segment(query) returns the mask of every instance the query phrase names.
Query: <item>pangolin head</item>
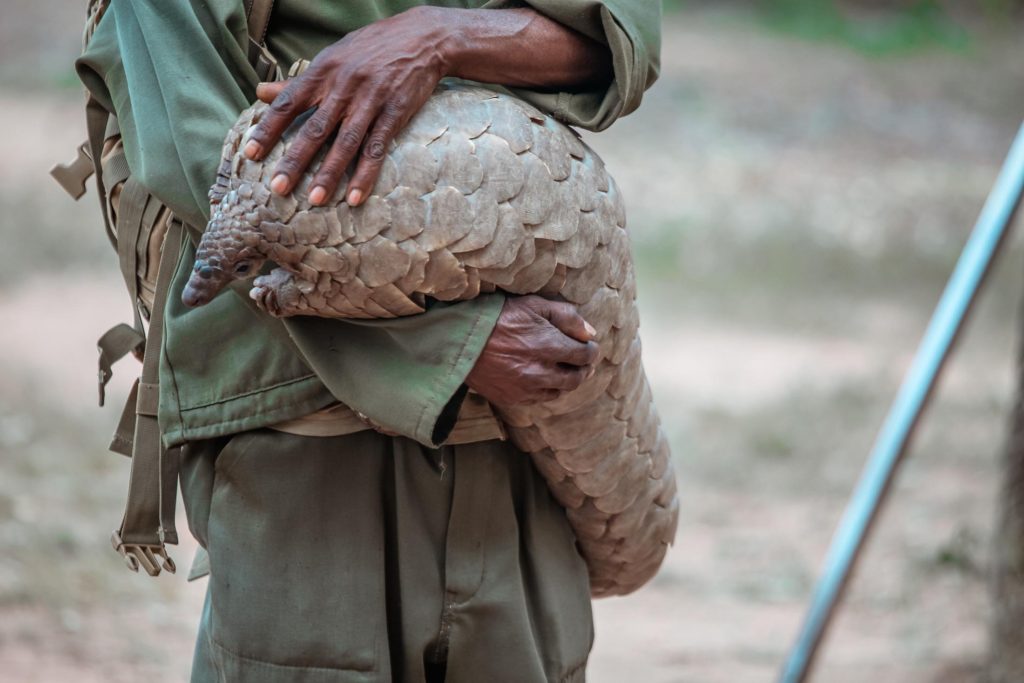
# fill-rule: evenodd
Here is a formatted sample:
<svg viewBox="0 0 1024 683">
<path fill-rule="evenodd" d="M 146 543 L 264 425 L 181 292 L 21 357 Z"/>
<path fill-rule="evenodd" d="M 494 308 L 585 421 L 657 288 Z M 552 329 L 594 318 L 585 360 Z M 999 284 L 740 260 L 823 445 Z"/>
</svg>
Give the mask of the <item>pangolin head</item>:
<svg viewBox="0 0 1024 683">
<path fill-rule="evenodd" d="M 258 249 L 261 241 L 258 226 L 254 225 L 244 216 L 231 211 L 232 207 L 222 204 L 215 212 L 198 246 L 193 271 L 183 291 L 182 300 L 186 306 L 195 307 L 207 304 L 225 287 L 235 280 L 247 279 L 256 275 L 266 260 L 266 256 Z"/>
</svg>

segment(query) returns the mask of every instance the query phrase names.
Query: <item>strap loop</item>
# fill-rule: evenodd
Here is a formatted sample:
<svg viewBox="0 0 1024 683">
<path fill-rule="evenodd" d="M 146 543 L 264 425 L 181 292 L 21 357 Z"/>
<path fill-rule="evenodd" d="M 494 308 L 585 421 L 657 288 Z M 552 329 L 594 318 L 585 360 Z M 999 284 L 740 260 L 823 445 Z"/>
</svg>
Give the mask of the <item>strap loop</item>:
<svg viewBox="0 0 1024 683">
<path fill-rule="evenodd" d="M 108 449 L 127 457 L 132 457 L 137 400 L 139 379 L 136 379 L 123 408 L 122 413 Z"/>
<path fill-rule="evenodd" d="M 99 395 L 99 405 L 103 407 L 105 400 L 105 388 L 112 375 L 112 366 L 131 351 L 140 355 L 144 352 L 146 339 L 141 332 L 129 325 L 122 323 L 113 327 L 103 334 L 97 342 L 97 346 L 99 353 L 98 391 Z"/>
<path fill-rule="evenodd" d="M 118 185 L 126 181 L 130 176 L 130 171 L 128 167 L 127 160 L 122 150 L 116 154 L 104 160 L 102 164 L 103 170 L 102 176 L 104 185 L 108 190 L 112 190 Z"/>
<path fill-rule="evenodd" d="M 251 41 L 249 42 L 248 57 L 249 61 L 256 72 L 258 78 L 261 82 L 265 82 L 279 80 L 280 76 L 277 61 L 265 46 Z"/>
<path fill-rule="evenodd" d="M 275 0 L 246 0 L 245 5 L 249 38 L 248 53 L 248 60 L 256 72 L 258 79 L 262 82 L 280 80 L 280 73 L 277 60 L 267 49 L 265 39 Z"/>
<path fill-rule="evenodd" d="M 159 401 L 159 385 L 156 383 L 148 383 L 140 381 L 138 385 L 137 397 L 135 411 L 137 415 L 142 415 L 156 417 L 157 413 Z"/>
</svg>

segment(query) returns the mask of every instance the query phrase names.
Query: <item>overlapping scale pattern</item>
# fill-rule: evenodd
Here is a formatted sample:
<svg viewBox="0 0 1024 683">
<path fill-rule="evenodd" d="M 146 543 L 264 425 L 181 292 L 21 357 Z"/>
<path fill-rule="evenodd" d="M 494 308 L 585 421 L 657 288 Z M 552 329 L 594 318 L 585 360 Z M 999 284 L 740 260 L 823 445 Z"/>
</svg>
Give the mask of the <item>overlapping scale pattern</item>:
<svg viewBox="0 0 1024 683">
<path fill-rule="evenodd" d="M 352 209 L 343 200 L 344 183 L 326 207 L 310 207 L 305 195 L 316 161 L 291 197 L 274 197 L 268 188 L 273 167 L 289 146 L 290 134 L 261 163 L 248 160 L 239 152 L 246 135 L 266 108 L 260 103 L 244 112 L 227 137 L 217 182 L 211 190 L 214 213 L 198 251 L 201 259 L 254 249 L 280 267 L 256 279 L 251 294 L 261 308 L 277 316 L 306 315 L 349 318 L 384 318 L 421 313 L 427 299 L 464 300 L 497 289 L 516 294 L 537 293 L 571 301 L 597 330 L 601 358 L 595 373 L 576 390 L 544 404 L 498 411 L 515 445 L 530 454 L 557 500 L 564 505 L 589 569 L 594 596 L 622 594 L 635 590 L 655 574 L 676 531 L 678 503 L 671 456 L 641 363 L 635 278 L 621 196 L 600 159 L 572 130 L 517 99 L 480 88 L 443 85 L 391 145 L 374 192 L 363 205 Z"/>
</svg>

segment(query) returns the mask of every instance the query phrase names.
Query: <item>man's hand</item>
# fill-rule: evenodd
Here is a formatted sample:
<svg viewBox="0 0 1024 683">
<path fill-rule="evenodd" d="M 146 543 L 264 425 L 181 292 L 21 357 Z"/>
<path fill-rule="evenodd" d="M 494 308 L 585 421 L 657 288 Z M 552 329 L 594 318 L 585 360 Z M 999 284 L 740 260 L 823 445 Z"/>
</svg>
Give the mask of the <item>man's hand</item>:
<svg viewBox="0 0 1024 683">
<path fill-rule="evenodd" d="M 442 77 L 451 76 L 501 85 L 569 89 L 609 81 L 613 72 L 608 48 L 530 9 L 476 10 L 423 6 L 367 25 L 321 51 L 302 74 L 286 82 L 259 84 L 256 96 L 272 105 L 250 136 L 244 152 L 251 159 L 260 160 L 278 141 L 286 129 L 304 112 L 317 108 L 298 132 L 289 152 L 278 162 L 270 188 L 282 195 L 291 192 L 319 149 L 336 135 L 309 189 L 309 201 L 318 206 L 333 196 L 353 159 L 359 158 L 345 192 L 348 204 L 359 205 L 372 191 L 390 142 L 427 100 Z"/>
<path fill-rule="evenodd" d="M 285 157 L 277 164 L 270 188 L 280 194 L 290 193 L 316 153 L 333 134 L 337 134 L 310 186 L 309 201 L 317 206 L 333 195 L 351 161 L 363 150 L 346 192 L 349 205 L 358 205 L 374 186 L 389 143 L 425 102 L 447 70 L 440 47 L 446 34 L 446 28 L 418 19 L 419 12 L 405 12 L 363 27 L 321 51 L 301 75 L 286 82 L 259 84 L 256 96 L 272 105 L 253 132 L 245 149 L 246 155 L 257 160 L 276 143 L 295 118 L 314 106 L 317 111 L 306 121 Z"/>
<path fill-rule="evenodd" d="M 593 341 L 595 332 L 570 303 L 550 301 L 535 295 L 507 298 L 493 331 L 476 364 L 465 381 L 469 387 L 497 406 L 507 406 L 551 400 L 578 387 L 592 373 L 599 354 L 598 345 Z"/>
</svg>

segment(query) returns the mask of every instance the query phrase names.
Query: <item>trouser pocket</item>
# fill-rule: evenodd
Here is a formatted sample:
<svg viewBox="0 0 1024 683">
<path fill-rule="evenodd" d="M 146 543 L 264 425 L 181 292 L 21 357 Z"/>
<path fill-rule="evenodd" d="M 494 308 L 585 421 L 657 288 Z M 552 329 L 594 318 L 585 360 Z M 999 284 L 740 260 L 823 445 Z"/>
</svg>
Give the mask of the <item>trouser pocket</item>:
<svg viewBox="0 0 1024 683">
<path fill-rule="evenodd" d="M 241 677 L 226 680 L 256 680 L 254 670 L 320 669 L 338 672 L 322 680 L 376 680 L 386 656 L 385 592 L 379 488 L 361 480 L 365 471 L 356 461 L 384 460 L 379 453 L 338 452 L 338 447 L 352 440 L 303 437 L 267 430 L 258 430 L 233 437 L 216 458 L 205 534 L 211 567 L 208 622 L 204 626 L 216 656 Z M 267 680 L 291 680 L 292 675 Z"/>
</svg>

